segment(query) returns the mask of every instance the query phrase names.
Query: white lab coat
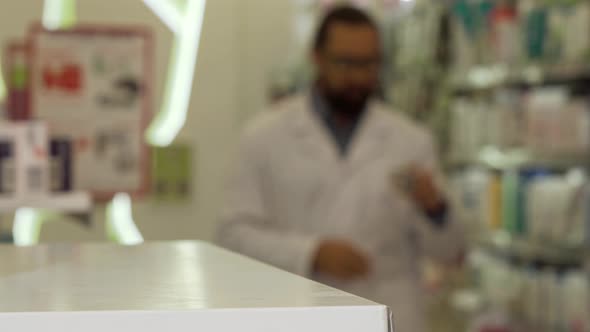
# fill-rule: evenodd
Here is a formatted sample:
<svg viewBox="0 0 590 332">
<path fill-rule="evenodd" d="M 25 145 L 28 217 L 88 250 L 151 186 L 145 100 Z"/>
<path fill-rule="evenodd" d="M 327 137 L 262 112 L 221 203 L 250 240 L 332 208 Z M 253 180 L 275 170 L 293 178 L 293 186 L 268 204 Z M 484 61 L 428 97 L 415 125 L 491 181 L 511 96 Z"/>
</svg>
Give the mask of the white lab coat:
<svg viewBox="0 0 590 332">
<path fill-rule="evenodd" d="M 283 103 L 273 110 L 262 115 L 248 127 L 242 140 L 235 173 L 230 182 L 218 236 L 223 246 L 289 271 L 390 306 L 393 312 L 396 330 L 402 332 L 424 332 L 424 324 L 417 264 L 422 253 L 441 259 L 455 258 L 461 248 L 460 233 L 452 219 L 446 228 L 437 228 L 427 221 L 413 203 L 392 184 L 392 175 L 411 163 L 416 163 L 440 175 L 434 146 L 430 134 L 402 116 L 394 113 L 376 102 L 372 102 L 354 137 L 347 157 L 342 158 L 330 134 L 310 108 L 310 99 L 306 94 Z M 367 279 L 354 282 L 343 282 L 311 273 L 312 262 L 321 238 L 346 238 L 372 258 L 372 275 Z"/>
</svg>

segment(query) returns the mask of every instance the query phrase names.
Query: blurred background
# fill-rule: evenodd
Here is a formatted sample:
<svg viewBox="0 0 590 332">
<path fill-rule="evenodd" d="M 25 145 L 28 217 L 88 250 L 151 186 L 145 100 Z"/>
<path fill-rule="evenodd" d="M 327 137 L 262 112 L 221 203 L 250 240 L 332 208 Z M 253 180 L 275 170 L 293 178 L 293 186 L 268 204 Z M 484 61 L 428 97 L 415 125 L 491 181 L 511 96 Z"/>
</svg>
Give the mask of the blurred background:
<svg viewBox="0 0 590 332">
<path fill-rule="evenodd" d="M 0 106 L 4 120 L 0 123 L 0 237 L 7 243 L 30 245 L 39 243 L 112 241 L 123 244 L 182 239 L 211 240 L 223 197 L 222 189 L 244 124 L 268 106 L 309 86 L 312 70 L 309 60 L 309 43 L 317 21 L 327 7 L 339 1 L 321 0 L 83 0 L 30 0 L 10 3 L 2 12 Z M 590 0 L 358 0 L 350 1 L 372 13 L 382 26 L 386 60 L 380 92 L 382 100 L 429 126 L 436 134 L 457 213 L 468 231 L 471 245 L 463 271 L 425 268 L 424 285 L 430 294 L 432 331 L 590 331 L 590 249 L 590 185 L 587 174 L 590 163 Z"/>
</svg>

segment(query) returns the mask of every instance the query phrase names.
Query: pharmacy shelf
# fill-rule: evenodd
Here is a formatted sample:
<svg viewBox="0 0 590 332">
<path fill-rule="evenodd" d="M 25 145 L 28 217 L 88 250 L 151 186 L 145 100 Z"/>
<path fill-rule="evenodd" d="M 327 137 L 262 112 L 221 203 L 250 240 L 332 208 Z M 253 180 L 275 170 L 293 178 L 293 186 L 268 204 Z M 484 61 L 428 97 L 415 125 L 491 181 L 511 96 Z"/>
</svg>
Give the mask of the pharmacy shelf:
<svg viewBox="0 0 590 332">
<path fill-rule="evenodd" d="M 540 323 L 529 322 L 523 319 L 516 318 L 512 318 L 506 323 L 509 327 L 509 331 L 514 332 L 554 332 L 561 331 L 566 332 L 566 330 L 562 328 L 552 327 L 546 324 Z M 584 330 L 579 332 L 585 332 Z"/>
<path fill-rule="evenodd" d="M 105 244 L 77 244 L 42 246 L 23 248 L 0 246 L 0 295 L 0 325 L 3 331 L 31 332 L 35 331 L 52 332 L 103 331 L 119 332 L 136 331 L 164 331 L 187 332 L 191 331 L 242 332 L 276 331 L 289 332 L 323 332 L 328 331 L 351 332 L 392 332 L 391 316 L 387 307 L 308 280 L 205 243 L 197 242 L 173 242 L 169 243 L 153 243 L 130 247 Z"/>
<path fill-rule="evenodd" d="M 565 170 L 576 167 L 590 168 L 590 154 L 540 153 L 531 152 L 524 149 L 511 149 L 503 150 L 492 147 L 487 147 L 482 149 L 478 155 L 474 156 L 456 156 L 452 155 L 447 159 L 446 166 L 451 169 L 463 168 L 473 166 L 480 166 L 493 169 L 504 170 L 539 167 L 554 170 Z"/>
<path fill-rule="evenodd" d="M 87 213 L 92 207 L 92 199 L 88 192 L 78 191 L 77 192 L 54 194 L 43 196 L 19 197 L 4 197 L 0 196 L 0 213 L 11 213 L 21 208 L 30 208 L 75 214 L 76 213 Z"/>
<path fill-rule="evenodd" d="M 535 241 L 515 238 L 505 233 L 501 233 L 487 237 L 483 237 L 476 241 L 478 247 L 500 256 L 516 263 L 525 264 L 546 265 L 566 268 L 571 267 L 583 267 L 586 261 L 590 256 L 590 248 L 582 246 L 569 246 L 560 244 L 556 244 L 545 241 Z"/>
<path fill-rule="evenodd" d="M 590 68 L 588 65 L 574 64 L 561 64 L 559 65 L 531 65 L 513 68 L 503 65 L 482 66 L 476 67 L 470 70 L 465 74 L 456 74 L 451 81 L 452 90 L 458 94 L 466 94 L 489 91 L 492 91 L 499 88 L 522 88 L 538 86 L 555 85 L 566 85 L 586 82 L 590 81 Z"/>
</svg>

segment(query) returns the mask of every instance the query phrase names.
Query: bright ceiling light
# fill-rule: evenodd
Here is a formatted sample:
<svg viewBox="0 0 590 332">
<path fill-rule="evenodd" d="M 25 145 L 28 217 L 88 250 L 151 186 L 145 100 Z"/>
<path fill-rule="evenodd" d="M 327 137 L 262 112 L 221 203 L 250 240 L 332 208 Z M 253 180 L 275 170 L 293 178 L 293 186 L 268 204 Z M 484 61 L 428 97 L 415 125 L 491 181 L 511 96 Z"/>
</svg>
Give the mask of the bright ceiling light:
<svg viewBox="0 0 590 332">
<path fill-rule="evenodd" d="M 147 133 L 148 142 L 156 146 L 167 146 L 171 144 L 185 124 L 191 97 L 192 89 L 200 42 L 206 4 L 206 0 L 187 0 L 185 11 L 176 34 L 175 46 L 170 64 L 170 69 L 162 108 L 155 118 Z M 163 12 L 157 16 L 166 17 Z M 153 7 L 157 9 L 166 7 Z"/>
<path fill-rule="evenodd" d="M 41 220 L 39 216 L 39 212 L 34 209 L 28 208 L 21 208 L 16 211 L 12 231 L 14 244 L 17 246 L 31 246 L 37 244 L 41 227 Z"/>
<path fill-rule="evenodd" d="M 5 99 L 7 94 L 7 90 L 5 82 L 3 78 L 4 77 L 2 67 L 2 60 L 0 57 L 0 105 Z"/>
<path fill-rule="evenodd" d="M 183 18 L 181 14 L 180 10 L 173 2 L 165 0 L 144 0 L 144 3 L 159 17 L 162 22 L 166 24 L 171 31 L 176 34 L 179 33 L 181 22 Z"/>
<path fill-rule="evenodd" d="M 144 240 L 133 219 L 132 214 L 132 202 L 130 196 L 125 193 L 118 193 L 113 199 L 107 208 L 107 233 L 112 240 L 123 245 L 137 245 L 143 243 Z"/>
<path fill-rule="evenodd" d="M 68 27 L 74 24 L 76 20 L 76 0 L 45 0 L 44 4 L 43 19 L 43 25 L 46 29 L 50 30 L 54 30 L 62 28 Z"/>
</svg>

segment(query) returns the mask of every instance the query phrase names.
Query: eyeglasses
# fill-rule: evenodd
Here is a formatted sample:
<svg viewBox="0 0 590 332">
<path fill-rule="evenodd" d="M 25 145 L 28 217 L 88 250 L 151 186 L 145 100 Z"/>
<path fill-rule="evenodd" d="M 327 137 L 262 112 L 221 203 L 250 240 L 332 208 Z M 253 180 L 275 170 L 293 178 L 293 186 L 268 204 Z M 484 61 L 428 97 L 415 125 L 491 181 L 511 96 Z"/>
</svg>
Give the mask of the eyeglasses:
<svg viewBox="0 0 590 332">
<path fill-rule="evenodd" d="M 344 72 L 356 71 L 371 72 L 376 72 L 380 70 L 381 64 L 381 59 L 377 58 L 359 58 L 336 56 L 328 56 L 327 59 L 329 65 L 333 67 L 333 69 Z"/>
</svg>

